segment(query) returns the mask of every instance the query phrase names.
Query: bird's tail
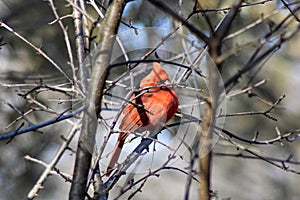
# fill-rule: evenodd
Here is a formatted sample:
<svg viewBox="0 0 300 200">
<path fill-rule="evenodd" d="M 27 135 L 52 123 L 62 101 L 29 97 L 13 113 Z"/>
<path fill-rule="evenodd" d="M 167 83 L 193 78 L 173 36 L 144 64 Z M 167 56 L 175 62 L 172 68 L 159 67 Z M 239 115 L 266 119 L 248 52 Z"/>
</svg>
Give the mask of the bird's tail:
<svg viewBox="0 0 300 200">
<path fill-rule="evenodd" d="M 107 168 L 106 175 L 107 176 L 109 176 L 113 170 L 120 156 L 121 152 L 122 149 L 125 142 L 125 140 L 121 138 L 119 138 L 112 153 L 112 155 Z"/>
</svg>

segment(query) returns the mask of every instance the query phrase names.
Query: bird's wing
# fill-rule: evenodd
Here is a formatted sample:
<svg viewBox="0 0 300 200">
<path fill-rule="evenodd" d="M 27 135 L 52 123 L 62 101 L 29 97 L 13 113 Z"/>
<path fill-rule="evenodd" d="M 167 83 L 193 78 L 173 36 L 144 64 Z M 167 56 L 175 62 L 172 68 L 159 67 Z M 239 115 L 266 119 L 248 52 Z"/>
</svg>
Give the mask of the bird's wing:
<svg viewBox="0 0 300 200">
<path fill-rule="evenodd" d="M 128 104 L 123 111 L 121 116 L 120 118 L 119 129 L 122 131 L 136 131 L 141 125 L 142 127 L 142 122 L 139 115 L 137 110 L 132 104 Z M 121 137 L 124 141 L 128 135 L 128 133 L 124 134 L 120 134 L 119 137 Z"/>
<path fill-rule="evenodd" d="M 153 133 L 157 133 L 158 132 L 162 129 L 165 124 L 165 123 L 167 120 L 167 111 L 163 104 L 161 104 L 162 100 L 159 95 L 153 95 L 150 101 L 146 103 L 145 108 L 148 112 L 147 115 L 149 119 L 149 124 L 148 124 L 142 128 L 145 130 L 148 130 Z"/>
</svg>

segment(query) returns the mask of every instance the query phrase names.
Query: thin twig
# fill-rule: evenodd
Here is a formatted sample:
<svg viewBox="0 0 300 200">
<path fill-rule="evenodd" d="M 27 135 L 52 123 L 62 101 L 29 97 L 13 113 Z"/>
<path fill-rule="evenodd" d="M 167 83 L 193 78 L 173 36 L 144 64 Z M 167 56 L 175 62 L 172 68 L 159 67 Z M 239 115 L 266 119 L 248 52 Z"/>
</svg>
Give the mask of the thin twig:
<svg viewBox="0 0 300 200">
<path fill-rule="evenodd" d="M 68 148 L 68 146 L 75 134 L 79 129 L 81 126 L 80 120 L 78 120 L 78 121 L 72 128 L 72 129 L 66 139 L 63 143 L 53 159 L 52 160 L 47 166 L 43 173 L 38 180 L 34 186 L 30 191 L 27 196 L 27 199 L 32 199 L 38 195 L 39 190 L 43 188 L 43 184 L 47 178 L 64 153 Z"/>
<path fill-rule="evenodd" d="M 300 22 L 300 20 L 296 14 L 295 12 L 294 14 L 294 12 L 290 7 L 285 1 L 286 0 L 280 0 L 284 5 L 291 13 L 293 15 L 297 22 Z"/>
<path fill-rule="evenodd" d="M 208 43 L 209 39 L 203 32 L 198 29 L 192 24 L 188 22 L 188 21 L 177 14 L 175 10 L 168 6 L 166 4 L 159 0 L 148 0 L 150 3 L 164 11 L 168 13 L 175 19 L 179 21 L 202 40 L 206 43 Z"/>
<path fill-rule="evenodd" d="M 214 126 L 213 128 L 222 132 L 230 137 L 240 141 L 243 142 L 250 144 L 264 145 L 273 144 L 277 142 L 279 142 L 279 143 L 283 140 L 285 140 L 289 142 L 292 142 L 300 138 L 296 137 L 292 138 L 295 134 L 299 134 L 300 130 L 300 129 L 290 131 L 284 134 L 268 140 L 257 140 L 256 136 L 255 139 L 256 140 L 252 140 L 240 137 L 238 134 L 232 132 L 217 126 Z M 257 133 L 256 134 L 257 136 Z"/>
<path fill-rule="evenodd" d="M 285 95 L 282 95 L 277 101 L 273 103 L 271 107 L 263 111 L 252 111 L 244 112 L 229 114 L 223 114 L 216 116 L 219 117 L 231 117 L 246 116 L 259 115 L 263 115 L 268 118 L 274 121 L 277 121 L 277 119 L 271 116 L 270 113 L 270 112 L 274 110 L 277 105 L 285 98 Z"/>
<path fill-rule="evenodd" d="M 281 162 L 281 164 L 277 164 L 277 161 L 271 160 L 273 159 L 268 159 L 268 157 L 266 157 L 262 156 L 246 147 L 234 141 L 228 137 L 224 135 L 220 134 L 219 135 L 220 137 L 226 141 L 227 141 L 237 148 L 241 150 L 242 151 L 246 152 L 255 157 L 272 165 L 285 171 L 290 172 L 295 174 L 300 175 L 300 172 L 290 168 L 286 166 L 285 161 Z"/>
<path fill-rule="evenodd" d="M 255 156 L 245 155 L 242 153 L 224 153 L 218 152 L 214 152 L 212 153 L 216 156 L 225 157 L 233 157 L 249 159 L 255 159 L 253 160 L 261 159 Z M 290 156 L 286 159 L 280 159 L 276 157 L 261 156 L 265 159 L 270 161 L 282 163 L 282 162 L 290 164 L 299 165 L 300 165 L 300 162 L 298 161 L 292 161 Z"/>
<path fill-rule="evenodd" d="M 23 128 L 19 129 L 15 131 L 10 132 L 1 134 L 0 137 L 0 141 L 6 139 L 14 137 L 17 135 L 18 135 L 32 131 L 38 130 L 39 129 L 53 124 L 59 122 L 73 117 L 79 113 L 82 112 L 83 108 L 80 108 L 69 114 L 60 115 L 59 117 L 56 117 L 52 119 L 38 124 L 34 124 L 30 126 Z"/>
<path fill-rule="evenodd" d="M 71 182 L 72 180 L 72 176 L 66 173 L 62 172 L 59 171 L 61 170 L 57 169 L 59 168 L 53 167 L 53 171 L 52 169 L 49 173 L 49 175 L 56 175 L 60 176 L 67 182 Z M 45 167 L 46 169 L 48 166 L 48 164 L 38 159 L 32 157 L 28 155 L 27 155 L 23 157 L 25 158 L 24 159 L 41 165 Z"/>
<path fill-rule="evenodd" d="M 69 36 L 67 31 L 67 27 L 64 26 L 63 22 L 62 22 L 55 6 L 53 0 L 48 0 L 49 3 L 53 13 L 56 18 L 57 21 L 63 33 L 66 46 L 69 58 L 69 63 L 72 70 L 73 78 L 75 85 L 77 85 L 77 80 L 75 68 L 74 63 L 73 55 L 71 46 Z"/>
<path fill-rule="evenodd" d="M 48 61 L 64 76 L 72 83 L 73 83 L 73 81 L 69 76 L 69 75 L 65 73 L 63 69 L 52 59 L 43 51 L 39 48 L 37 47 L 25 38 L 18 33 L 14 31 L 14 29 L 9 26 L 2 21 L 0 21 L 0 27 L 2 27 L 9 31 L 10 32 L 23 41 L 31 47 L 41 55 Z"/>
</svg>

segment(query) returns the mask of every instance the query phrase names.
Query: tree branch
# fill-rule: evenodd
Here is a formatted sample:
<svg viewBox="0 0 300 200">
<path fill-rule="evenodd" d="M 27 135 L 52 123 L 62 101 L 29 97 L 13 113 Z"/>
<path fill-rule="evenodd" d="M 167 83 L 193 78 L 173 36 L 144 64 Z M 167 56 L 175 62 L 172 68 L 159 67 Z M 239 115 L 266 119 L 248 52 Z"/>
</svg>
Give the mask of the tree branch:
<svg viewBox="0 0 300 200">
<path fill-rule="evenodd" d="M 58 116 L 60 117 L 56 117 L 52 119 L 38 124 L 34 124 L 24 128 L 20 128 L 15 131 L 10 132 L 6 133 L 0 135 L 0 141 L 6 139 L 16 137 L 14 136 L 18 135 L 32 131 L 38 130 L 39 129 L 56 123 L 73 117 L 77 114 L 81 112 L 82 112 L 82 108 L 80 108 L 69 114 L 62 114 Z"/>
<path fill-rule="evenodd" d="M 111 47 L 113 44 L 109 39 L 117 33 L 119 23 L 125 4 L 125 0 L 114 0 L 111 4 L 106 13 L 105 17 L 101 23 L 99 38 L 101 42 L 98 47 L 99 53 L 95 59 L 95 64 L 93 68 L 90 86 L 85 103 L 85 112 L 83 118 L 83 122 L 82 129 L 78 143 L 78 147 L 76 155 L 72 186 L 69 195 L 69 199 L 75 200 L 84 199 L 88 188 L 86 187 L 88 175 L 91 164 L 92 156 L 94 145 L 95 135 L 97 127 L 97 116 L 99 116 L 101 105 L 102 94 L 108 72 L 108 67 L 110 55 Z"/>
<path fill-rule="evenodd" d="M 77 122 L 73 127 L 66 139 L 61 146 L 56 155 L 52 160 L 46 167 L 46 168 L 43 173 L 38 180 L 34 186 L 30 191 L 27 196 L 27 198 L 28 200 L 32 199 L 37 196 L 40 189 L 43 188 L 43 184 L 55 166 L 59 161 L 66 149 L 68 149 L 68 146 L 75 134 L 78 130 L 80 128 L 80 124 Z"/>
<path fill-rule="evenodd" d="M 183 18 L 174 11 L 171 7 L 166 5 L 166 4 L 159 0 L 148 0 L 150 3 L 162 10 L 168 13 L 175 19 L 179 21 L 185 26 L 192 32 L 195 34 L 202 40 L 206 43 L 208 43 L 209 39 L 203 32 L 198 29 L 193 25 L 189 23 L 186 19 Z"/>
<path fill-rule="evenodd" d="M 83 31 L 83 27 L 82 23 L 83 17 L 81 13 L 75 8 L 73 6 L 73 14 L 74 24 L 76 36 L 75 42 L 76 46 L 77 56 L 79 66 L 80 82 L 83 92 L 86 93 L 88 85 L 87 80 L 87 71 L 84 60 L 85 58 L 85 47 Z M 80 5 L 80 1 L 78 0 L 76 0 L 75 3 L 78 7 L 82 7 Z"/>
</svg>

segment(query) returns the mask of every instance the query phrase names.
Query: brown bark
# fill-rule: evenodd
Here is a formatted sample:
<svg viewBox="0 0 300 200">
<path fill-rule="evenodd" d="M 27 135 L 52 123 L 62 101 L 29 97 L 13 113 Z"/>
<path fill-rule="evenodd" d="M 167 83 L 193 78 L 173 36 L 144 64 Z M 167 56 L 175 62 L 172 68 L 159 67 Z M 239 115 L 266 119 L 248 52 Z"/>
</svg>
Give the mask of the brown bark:
<svg viewBox="0 0 300 200">
<path fill-rule="evenodd" d="M 110 52 L 112 43 L 109 39 L 116 34 L 125 3 L 125 0 L 114 0 L 108 9 L 100 27 L 101 32 L 99 36 L 101 42 L 98 48 L 99 52 L 103 52 L 96 58 L 92 73 L 91 81 L 85 103 L 85 110 L 82 123 L 83 123 L 78 143 L 78 146 L 76 154 L 75 166 L 73 175 L 73 179 L 69 195 L 69 199 L 76 200 L 81 200 L 85 198 L 87 190 L 87 179 L 90 169 L 93 152 L 96 129 L 97 129 L 97 117 L 99 117 L 102 94 L 105 83 L 105 80 L 108 74 L 108 67 L 110 56 Z"/>
</svg>

